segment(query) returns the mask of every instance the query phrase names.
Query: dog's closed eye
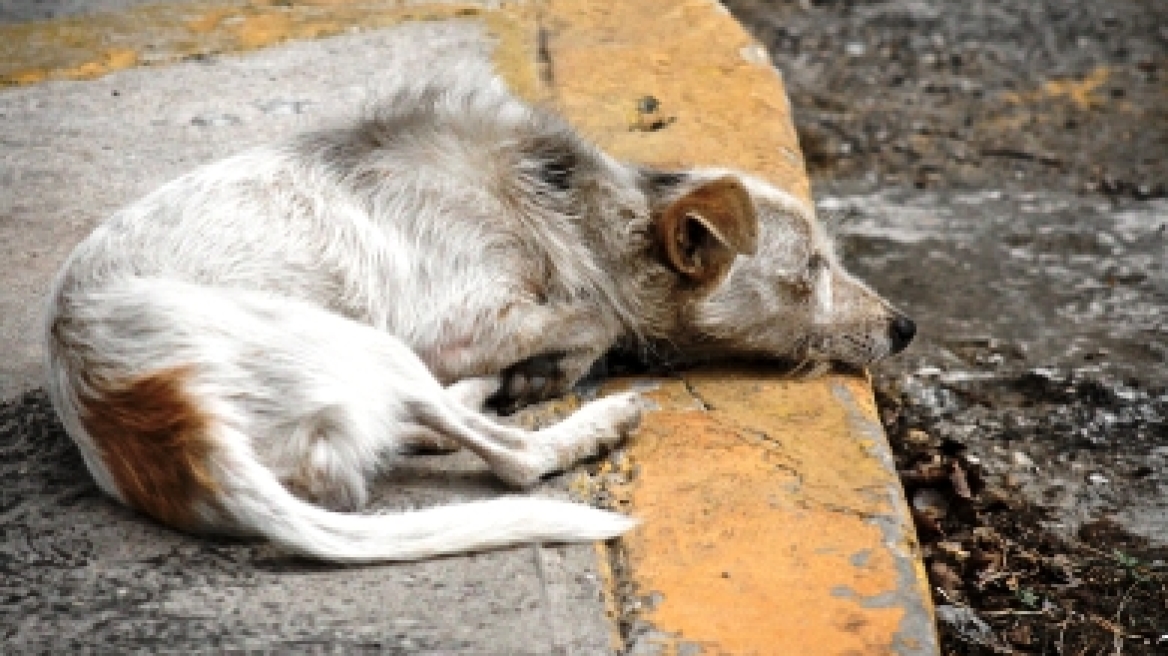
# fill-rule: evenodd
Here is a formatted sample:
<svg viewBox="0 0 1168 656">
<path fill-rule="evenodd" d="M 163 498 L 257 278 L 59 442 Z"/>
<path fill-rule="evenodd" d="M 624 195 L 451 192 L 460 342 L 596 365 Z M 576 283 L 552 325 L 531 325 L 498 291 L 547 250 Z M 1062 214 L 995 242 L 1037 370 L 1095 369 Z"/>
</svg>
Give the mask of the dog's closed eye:
<svg viewBox="0 0 1168 656">
<path fill-rule="evenodd" d="M 541 164 L 539 171 L 540 180 L 550 188 L 563 192 L 570 189 L 572 175 L 576 165 L 574 153 L 564 152 L 544 160 Z"/>
<path fill-rule="evenodd" d="M 829 268 L 827 259 L 820 253 L 811 253 L 806 265 L 801 272 L 793 276 L 789 281 L 790 289 L 795 296 L 801 299 L 806 299 L 823 286 L 824 277 Z"/>
<path fill-rule="evenodd" d="M 676 187 L 686 180 L 686 175 L 682 173 L 658 171 L 647 171 L 646 176 L 650 185 L 656 189 L 667 189 Z"/>
</svg>

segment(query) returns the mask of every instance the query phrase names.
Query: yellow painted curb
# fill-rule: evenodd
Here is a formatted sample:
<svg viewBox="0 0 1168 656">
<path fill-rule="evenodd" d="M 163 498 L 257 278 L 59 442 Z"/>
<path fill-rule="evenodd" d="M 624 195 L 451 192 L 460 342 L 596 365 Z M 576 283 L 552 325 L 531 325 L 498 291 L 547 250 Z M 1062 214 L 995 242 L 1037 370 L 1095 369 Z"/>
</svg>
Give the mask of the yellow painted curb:
<svg viewBox="0 0 1168 656">
<path fill-rule="evenodd" d="M 811 382 L 792 382 L 767 371 L 700 370 L 661 381 L 649 396 L 659 404 L 633 440 L 622 468 L 629 485 L 608 485 L 610 495 L 644 521 L 614 549 L 618 594 L 625 645 L 638 653 L 787 654 L 931 654 L 937 651 L 929 597 L 908 514 L 868 384 L 865 379 L 834 376 Z M 749 170 L 807 199 L 810 192 L 781 80 L 762 49 L 718 3 L 707 0 L 644 0 L 616 3 L 550 0 L 540 17 L 544 75 L 555 103 L 571 122 L 615 155 L 660 166 L 721 165 Z"/>
<path fill-rule="evenodd" d="M 665 166 L 722 165 L 757 172 L 805 199 L 810 193 L 782 82 L 765 52 L 719 4 L 710 0 L 639 0 L 635 2 L 599 3 L 586 0 L 549 0 L 542 18 L 546 54 L 551 60 L 548 73 L 558 106 L 571 122 L 618 157 Z"/>
</svg>

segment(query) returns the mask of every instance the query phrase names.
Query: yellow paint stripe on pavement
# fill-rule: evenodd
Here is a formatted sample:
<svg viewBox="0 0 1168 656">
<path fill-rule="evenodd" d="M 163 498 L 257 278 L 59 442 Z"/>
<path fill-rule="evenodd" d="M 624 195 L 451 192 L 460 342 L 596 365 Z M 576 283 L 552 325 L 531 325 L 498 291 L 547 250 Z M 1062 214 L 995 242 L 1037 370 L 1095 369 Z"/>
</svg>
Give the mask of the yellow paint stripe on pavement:
<svg viewBox="0 0 1168 656">
<path fill-rule="evenodd" d="M 0 86 L 31 84 L 54 79 L 82 80 L 96 78 L 117 70 L 140 65 L 153 65 L 218 54 L 258 49 L 292 40 L 315 39 L 340 34 L 349 30 L 385 28 L 407 21 L 476 18 L 483 20 L 491 31 L 504 35 L 516 32 L 515 24 L 531 25 L 533 8 L 530 2 L 488 2 L 421 3 L 401 1 L 341 0 L 253 0 L 249 2 L 223 2 L 146 5 L 118 12 L 26 23 L 0 25 Z M 502 54 L 515 42 L 503 38 Z"/>
</svg>

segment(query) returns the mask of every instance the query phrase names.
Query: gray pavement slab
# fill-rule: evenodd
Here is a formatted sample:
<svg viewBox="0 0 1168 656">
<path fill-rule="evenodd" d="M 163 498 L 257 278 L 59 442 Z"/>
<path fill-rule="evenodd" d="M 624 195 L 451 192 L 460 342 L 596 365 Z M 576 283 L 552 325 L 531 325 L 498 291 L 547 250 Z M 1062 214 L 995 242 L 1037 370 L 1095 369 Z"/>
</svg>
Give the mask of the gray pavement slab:
<svg viewBox="0 0 1168 656">
<path fill-rule="evenodd" d="M 45 20 L 67 16 L 82 15 L 104 11 L 113 11 L 127 7 L 147 4 L 148 0 L 0 0 L 0 22 L 19 22 Z"/>
<path fill-rule="evenodd" d="M 608 652 L 609 637 L 594 549 L 590 546 L 530 546 L 418 563 L 340 569 L 291 559 L 266 544 L 194 538 L 163 528 L 105 499 L 96 490 L 38 388 L 40 381 L 40 301 L 53 275 L 73 246 L 111 211 L 192 167 L 308 127 L 355 114 L 390 72 L 462 65 L 489 57 L 491 42 L 477 22 L 412 22 L 393 29 L 290 44 L 250 54 L 225 56 L 164 67 L 131 69 L 90 82 L 54 82 L 0 91 L 0 259 L 8 265 L 0 297 L 0 339 L 6 354 L 0 366 L 0 428 L 0 638 L 4 653 L 200 653 L 239 650 L 288 653 L 531 654 Z M 409 508 L 505 493 L 479 461 L 463 455 L 413 458 L 381 479 L 371 501 L 374 508 Z M 564 495 L 555 481 L 536 493 Z"/>
</svg>

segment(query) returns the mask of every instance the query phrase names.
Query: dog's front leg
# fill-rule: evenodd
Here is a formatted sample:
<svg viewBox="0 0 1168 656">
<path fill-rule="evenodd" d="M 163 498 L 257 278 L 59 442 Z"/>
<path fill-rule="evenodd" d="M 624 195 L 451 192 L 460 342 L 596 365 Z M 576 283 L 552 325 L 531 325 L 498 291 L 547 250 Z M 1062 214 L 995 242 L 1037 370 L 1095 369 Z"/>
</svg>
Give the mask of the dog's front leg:
<svg viewBox="0 0 1168 656">
<path fill-rule="evenodd" d="M 488 400 L 488 404 L 503 414 L 510 414 L 525 406 L 563 395 L 588 373 L 594 364 L 604 353 L 606 349 L 580 349 L 572 352 L 558 351 L 539 354 L 518 362 L 504 369 L 501 374 L 502 383 L 497 392 Z"/>
<path fill-rule="evenodd" d="M 508 305 L 504 311 L 490 311 L 491 320 L 479 321 L 471 336 L 460 337 L 458 348 L 436 348 L 428 362 L 443 380 L 456 380 L 485 375 L 500 375 L 503 384 L 488 405 L 505 413 L 524 406 L 564 394 L 584 376 L 595 362 L 611 347 L 622 333 L 622 325 L 614 316 L 593 304 L 581 302 L 571 303 L 535 303 L 524 301 Z"/>
<path fill-rule="evenodd" d="M 523 351 L 514 353 L 513 358 L 500 372 L 502 383 L 499 390 L 489 401 L 490 406 L 506 414 L 525 406 L 563 395 L 581 380 L 621 335 L 621 323 L 611 314 L 591 303 L 578 302 L 573 304 L 527 306 L 519 315 L 515 333 L 522 338 L 511 342 L 525 347 Z"/>
</svg>

